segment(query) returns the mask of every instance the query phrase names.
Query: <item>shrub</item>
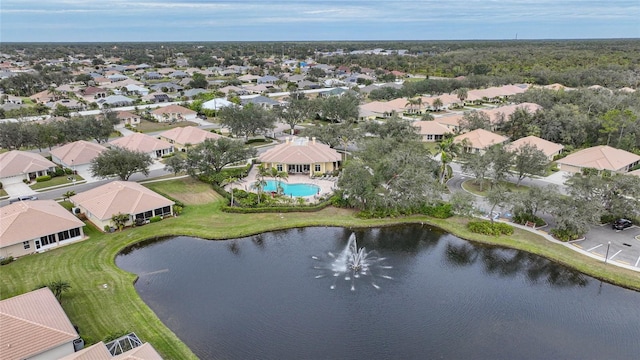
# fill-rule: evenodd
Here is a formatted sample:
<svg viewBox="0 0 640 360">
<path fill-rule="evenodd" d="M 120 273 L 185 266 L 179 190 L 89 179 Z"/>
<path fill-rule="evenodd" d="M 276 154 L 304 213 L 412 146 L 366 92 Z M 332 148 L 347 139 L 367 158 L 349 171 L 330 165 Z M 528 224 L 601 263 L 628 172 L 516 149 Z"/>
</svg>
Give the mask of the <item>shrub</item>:
<svg viewBox="0 0 640 360">
<path fill-rule="evenodd" d="M 3 185 L 0 181 L 0 190 L 3 189 Z"/>
<path fill-rule="evenodd" d="M 518 224 L 524 225 L 528 222 L 536 223 L 535 224 L 536 227 L 540 227 L 546 225 L 546 222 L 541 218 L 532 214 L 523 212 L 517 212 L 519 213 L 515 213 L 513 217 L 513 221 Z"/>
<path fill-rule="evenodd" d="M 467 224 L 467 228 L 472 232 L 487 235 L 497 236 L 502 235 L 512 235 L 514 230 L 513 227 L 507 224 L 498 222 L 482 221 L 471 221 Z"/>
<path fill-rule="evenodd" d="M 249 139 L 244 143 L 248 145 L 248 144 L 264 142 L 267 140 L 260 138 L 252 138 L 254 139 Z"/>
<path fill-rule="evenodd" d="M 176 154 L 175 153 L 171 153 L 169 154 L 163 155 L 162 157 L 163 159 L 172 157 Z"/>
<path fill-rule="evenodd" d="M 23 183 L 28 184 L 30 183 L 30 180 L 28 179 L 23 179 Z"/>
<path fill-rule="evenodd" d="M 159 216 L 154 216 L 149 219 L 149 222 L 152 223 L 158 222 L 163 219 Z"/>
<path fill-rule="evenodd" d="M 453 216 L 454 215 L 451 204 L 447 203 L 442 203 L 432 206 L 425 205 L 421 210 L 422 213 L 429 216 L 441 219 L 445 219 Z"/>
<path fill-rule="evenodd" d="M 183 209 L 183 207 L 179 205 L 175 204 L 173 207 L 173 211 L 175 215 L 180 215 L 182 213 Z"/>
<path fill-rule="evenodd" d="M 36 182 L 43 182 L 51 180 L 51 176 L 49 175 L 42 175 L 44 176 L 40 176 L 36 178 Z"/>
<path fill-rule="evenodd" d="M 65 175 L 65 173 L 64 169 L 60 167 L 56 167 L 53 175 L 56 177 Z"/>
<path fill-rule="evenodd" d="M 555 228 L 550 231 L 550 232 L 555 238 L 561 241 L 565 242 L 579 239 L 584 235 L 579 233 L 571 229 L 565 229 Z"/>
<path fill-rule="evenodd" d="M 64 171 L 64 172 L 66 175 L 70 175 L 73 174 L 73 170 L 69 168 L 65 168 Z"/>
<path fill-rule="evenodd" d="M 4 258 L 0 260 L 0 265 L 6 265 L 14 261 L 15 259 L 11 256 Z"/>
</svg>

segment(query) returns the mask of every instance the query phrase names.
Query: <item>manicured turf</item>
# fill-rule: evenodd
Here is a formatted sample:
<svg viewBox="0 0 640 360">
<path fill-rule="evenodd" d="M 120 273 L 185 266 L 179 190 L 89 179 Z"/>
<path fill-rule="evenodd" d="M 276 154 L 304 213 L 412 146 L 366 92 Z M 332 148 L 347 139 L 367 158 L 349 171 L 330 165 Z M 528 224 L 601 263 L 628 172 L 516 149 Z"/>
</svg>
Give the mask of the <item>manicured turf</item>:
<svg viewBox="0 0 640 360">
<path fill-rule="evenodd" d="M 40 190 L 55 186 L 68 185 L 73 185 L 74 183 L 73 181 L 68 179 L 72 176 L 70 175 L 61 175 L 63 176 L 58 176 L 46 181 L 34 183 L 34 184 L 30 186 L 32 190 Z M 75 174 L 76 183 L 85 180 L 80 176 Z"/>
<path fill-rule="evenodd" d="M 440 227 L 461 237 L 489 244 L 501 245 L 536 253 L 613 283 L 640 290 L 640 276 L 634 272 L 617 268 L 580 255 L 564 247 L 550 243 L 539 236 L 519 229 L 510 237 L 491 237 L 470 233 L 465 226 L 467 219 L 453 218 L 442 220 L 420 216 L 403 218 L 363 220 L 356 218 L 353 211 L 330 207 L 315 213 L 228 214 L 220 211 L 222 200 L 217 200 L 206 204 L 186 206 L 181 217 L 165 219 L 159 222 L 110 234 L 104 234 L 91 227 L 85 227 L 85 232 L 90 236 L 88 240 L 40 254 L 25 256 L 10 264 L 0 268 L 0 297 L 6 298 L 30 291 L 37 285 L 55 280 L 68 281 L 72 286 L 71 290 L 63 295 L 62 305 L 74 324 L 78 325 L 82 336 L 90 343 L 96 342 L 113 333 L 133 330 L 143 341 L 149 342 L 167 359 L 192 359 L 196 356 L 168 329 L 160 321 L 138 296 L 133 285 L 135 276 L 116 267 L 114 259 L 123 248 L 140 241 L 171 235 L 186 235 L 211 239 L 222 239 L 239 237 L 279 229 L 318 225 L 351 227 L 378 226 L 408 222 L 422 222 Z M 176 182 L 165 182 L 155 186 L 159 191 L 175 194 L 185 190 Z M 196 184 L 191 189 L 197 191 L 209 191 L 209 187 Z"/>
</svg>

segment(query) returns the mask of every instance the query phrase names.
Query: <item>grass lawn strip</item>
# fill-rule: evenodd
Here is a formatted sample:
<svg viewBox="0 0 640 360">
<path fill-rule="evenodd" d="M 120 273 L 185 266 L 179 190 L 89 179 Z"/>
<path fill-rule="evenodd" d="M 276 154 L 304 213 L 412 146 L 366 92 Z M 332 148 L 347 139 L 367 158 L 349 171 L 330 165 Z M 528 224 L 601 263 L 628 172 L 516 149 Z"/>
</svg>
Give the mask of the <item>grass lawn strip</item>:
<svg viewBox="0 0 640 360">
<path fill-rule="evenodd" d="M 6 298 L 30 291 L 39 284 L 61 279 L 70 282 L 72 289 L 63 295 L 62 305 L 73 323 L 78 325 L 82 336 L 91 344 L 114 332 L 133 331 L 145 341 L 149 342 L 167 359 L 196 359 L 195 355 L 164 325 L 139 297 L 133 285 L 136 276 L 119 269 L 115 264 L 115 256 L 127 246 L 144 240 L 173 235 L 184 235 L 210 239 L 223 239 L 247 236 L 263 232 L 296 227 L 316 226 L 366 227 L 421 222 L 437 226 L 459 237 L 487 244 L 504 246 L 537 254 L 614 284 L 638 290 L 640 286 L 640 276 L 635 272 L 609 265 L 581 255 L 560 245 L 550 243 L 538 235 L 519 229 L 510 237 L 491 237 L 471 233 L 466 228 L 467 219 L 457 217 L 441 220 L 420 216 L 403 218 L 362 220 L 355 217 L 353 211 L 330 207 L 315 213 L 228 214 L 221 211 L 222 200 L 205 204 L 187 206 L 180 217 L 166 219 L 160 222 L 105 235 L 92 227 L 87 227 L 86 233 L 92 238 L 85 241 L 69 245 L 44 253 L 23 257 L 12 263 L 1 268 L 0 297 Z M 163 190 L 172 194 L 171 188 L 177 185 L 169 182 Z"/>
<path fill-rule="evenodd" d="M 31 185 L 30 186 L 32 190 L 40 190 L 51 187 L 63 185 L 73 185 L 74 183 L 72 180 L 68 180 L 72 175 L 61 175 L 63 176 L 58 176 L 51 179 L 47 181 L 37 182 Z M 75 183 L 85 180 L 80 176 L 75 174 Z"/>
</svg>

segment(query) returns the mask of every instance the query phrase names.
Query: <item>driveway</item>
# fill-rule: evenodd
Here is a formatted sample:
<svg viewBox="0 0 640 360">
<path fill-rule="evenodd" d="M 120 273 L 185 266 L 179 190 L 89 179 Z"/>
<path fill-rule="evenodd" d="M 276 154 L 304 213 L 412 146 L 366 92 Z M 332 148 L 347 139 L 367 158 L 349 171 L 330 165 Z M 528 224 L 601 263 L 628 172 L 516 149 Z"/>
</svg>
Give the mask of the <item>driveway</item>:
<svg viewBox="0 0 640 360">
<path fill-rule="evenodd" d="M 4 187 L 5 192 L 6 191 L 9 196 L 9 198 L 14 198 L 19 196 L 36 194 L 37 193 L 33 190 L 27 185 L 21 182 L 19 183 L 12 184 L 6 185 Z"/>
</svg>

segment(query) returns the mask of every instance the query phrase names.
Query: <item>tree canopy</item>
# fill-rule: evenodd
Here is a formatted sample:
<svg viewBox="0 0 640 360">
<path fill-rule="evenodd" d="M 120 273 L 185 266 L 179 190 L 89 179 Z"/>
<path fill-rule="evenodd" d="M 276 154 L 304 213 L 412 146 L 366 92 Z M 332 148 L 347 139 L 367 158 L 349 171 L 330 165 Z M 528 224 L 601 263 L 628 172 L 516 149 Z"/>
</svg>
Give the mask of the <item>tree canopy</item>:
<svg viewBox="0 0 640 360">
<path fill-rule="evenodd" d="M 132 174 L 139 172 L 143 173 L 145 176 L 149 174 L 149 168 L 153 162 L 149 154 L 137 152 L 122 148 L 114 147 L 103 152 L 91 161 L 90 170 L 93 176 L 105 178 L 115 175 L 119 177 L 122 181 L 127 181 Z"/>
</svg>

